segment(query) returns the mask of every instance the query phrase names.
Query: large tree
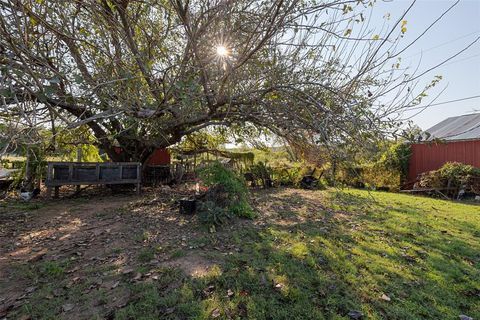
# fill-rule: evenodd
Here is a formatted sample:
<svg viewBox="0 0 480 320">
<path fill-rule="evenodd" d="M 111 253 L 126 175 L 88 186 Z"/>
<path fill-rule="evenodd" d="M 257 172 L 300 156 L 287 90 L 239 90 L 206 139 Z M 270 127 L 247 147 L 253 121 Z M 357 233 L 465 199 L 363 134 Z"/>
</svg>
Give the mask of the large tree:
<svg viewBox="0 0 480 320">
<path fill-rule="evenodd" d="M 408 44 L 401 49 L 397 42 L 405 31 L 404 14 L 381 33 L 375 33 L 366 20 L 366 12 L 373 3 L 366 0 L 198 0 L 0 0 L 0 80 L 2 120 L 12 123 L 22 123 L 23 128 L 41 125 L 56 131 L 87 124 L 96 138 L 96 143 L 114 160 L 130 160 L 145 161 L 156 147 L 168 147 L 180 141 L 184 136 L 210 126 L 240 127 L 247 124 L 266 129 L 291 140 L 307 140 L 327 146 L 352 145 L 375 137 L 393 128 L 397 123 L 389 116 L 398 115 L 404 107 L 419 101 L 423 88 L 413 95 L 413 85 L 419 76 L 405 73 L 398 66 L 398 58 Z M 126 151 L 121 156 L 113 150 L 117 143 Z"/>
</svg>

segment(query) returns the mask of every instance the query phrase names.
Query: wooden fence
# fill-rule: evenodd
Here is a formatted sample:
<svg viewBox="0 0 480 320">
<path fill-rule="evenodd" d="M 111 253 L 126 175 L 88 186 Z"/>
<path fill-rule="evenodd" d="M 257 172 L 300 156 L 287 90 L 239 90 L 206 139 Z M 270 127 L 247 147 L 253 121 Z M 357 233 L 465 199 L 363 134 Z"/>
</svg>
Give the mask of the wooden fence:
<svg viewBox="0 0 480 320">
<path fill-rule="evenodd" d="M 99 163 L 95 162 L 48 162 L 46 185 L 50 197 L 53 187 L 55 190 L 55 196 L 58 197 L 59 191 L 59 187 L 63 185 L 95 185 L 104 184 L 108 185 L 121 184 L 135 184 L 137 193 L 140 193 L 141 187 L 141 164 L 134 162 L 103 162 Z"/>
</svg>

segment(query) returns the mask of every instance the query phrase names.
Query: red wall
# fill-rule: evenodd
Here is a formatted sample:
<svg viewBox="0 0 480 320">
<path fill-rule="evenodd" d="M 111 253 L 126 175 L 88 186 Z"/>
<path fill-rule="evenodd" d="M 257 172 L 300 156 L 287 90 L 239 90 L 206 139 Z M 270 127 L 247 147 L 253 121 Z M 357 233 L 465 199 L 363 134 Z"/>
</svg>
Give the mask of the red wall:
<svg viewBox="0 0 480 320">
<path fill-rule="evenodd" d="M 170 154 L 168 150 L 166 149 L 156 149 L 155 151 L 150 157 L 147 162 L 148 165 L 165 165 L 170 164 L 171 160 Z"/>
<path fill-rule="evenodd" d="M 414 144 L 411 146 L 412 150 L 412 155 L 409 164 L 409 172 L 408 181 L 414 181 L 421 173 L 437 169 L 447 162 L 459 162 L 472 165 L 480 168 L 480 140 L 475 140 L 473 141 L 460 141 L 444 143 L 426 144 Z"/>
</svg>

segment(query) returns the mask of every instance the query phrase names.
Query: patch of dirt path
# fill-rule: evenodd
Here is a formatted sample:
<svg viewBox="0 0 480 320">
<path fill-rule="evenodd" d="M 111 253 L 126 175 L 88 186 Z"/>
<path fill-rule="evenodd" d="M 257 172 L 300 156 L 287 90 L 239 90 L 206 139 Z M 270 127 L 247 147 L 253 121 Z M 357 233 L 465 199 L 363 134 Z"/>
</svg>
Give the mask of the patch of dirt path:
<svg viewBox="0 0 480 320">
<path fill-rule="evenodd" d="M 85 319 L 97 315 L 107 317 L 113 309 L 125 306 L 129 301 L 128 283 L 155 279 L 158 268 L 180 268 L 187 276 L 202 276 L 215 264 L 206 254 L 205 244 L 197 241 L 206 233 L 198 227 L 196 217 L 178 215 L 176 201 L 188 191 L 163 190 L 147 193 L 142 196 L 124 195 L 44 201 L 39 203 L 40 208 L 35 210 L 0 208 L 0 319 L 8 315 L 19 315 L 22 306 L 28 304 L 39 289 L 53 285 L 54 289 L 44 294 L 46 299 L 56 299 L 65 295 L 58 318 Z M 57 271 L 50 266 L 61 266 L 61 283 L 49 277 Z M 81 297 L 71 297 L 72 288 L 81 289 Z M 102 299 L 96 298 L 102 292 Z"/>
</svg>

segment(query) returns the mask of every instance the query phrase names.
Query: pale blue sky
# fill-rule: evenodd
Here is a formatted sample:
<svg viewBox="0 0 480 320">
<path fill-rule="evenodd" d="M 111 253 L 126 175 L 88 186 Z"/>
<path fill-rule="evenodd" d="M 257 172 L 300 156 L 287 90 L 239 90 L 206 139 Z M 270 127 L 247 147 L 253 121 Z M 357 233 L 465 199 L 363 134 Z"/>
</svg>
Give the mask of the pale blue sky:
<svg viewBox="0 0 480 320">
<path fill-rule="evenodd" d="M 459 4 L 450 12 L 422 38 L 402 55 L 404 63 L 411 63 L 414 67 L 420 61 L 420 70 L 424 70 L 441 62 L 463 48 L 480 35 L 480 0 L 461 0 Z M 430 98 L 423 101 L 425 105 L 444 88 L 448 86 L 443 93 L 435 102 L 443 102 L 467 97 L 480 95 L 480 40 L 468 50 L 444 65 L 426 75 L 424 79 L 425 83 L 436 75 L 442 75 L 443 79 L 439 86 L 429 92 Z M 432 22 L 455 2 L 450 0 L 418 0 L 406 18 L 408 30 L 402 42 L 406 44 L 417 37 Z M 480 111 L 480 98 L 442 105 L 433 106 L 414 117 L 413 121 L 423 129 L 427 129 L 435 124 L 448 117 Z M 393 20 L 399 17 L 413 1 L 406 0 L 380 1 L 375 5 L 373 18 L 382 23 L 384 13 L 390 13 Z"/>
</svg>

